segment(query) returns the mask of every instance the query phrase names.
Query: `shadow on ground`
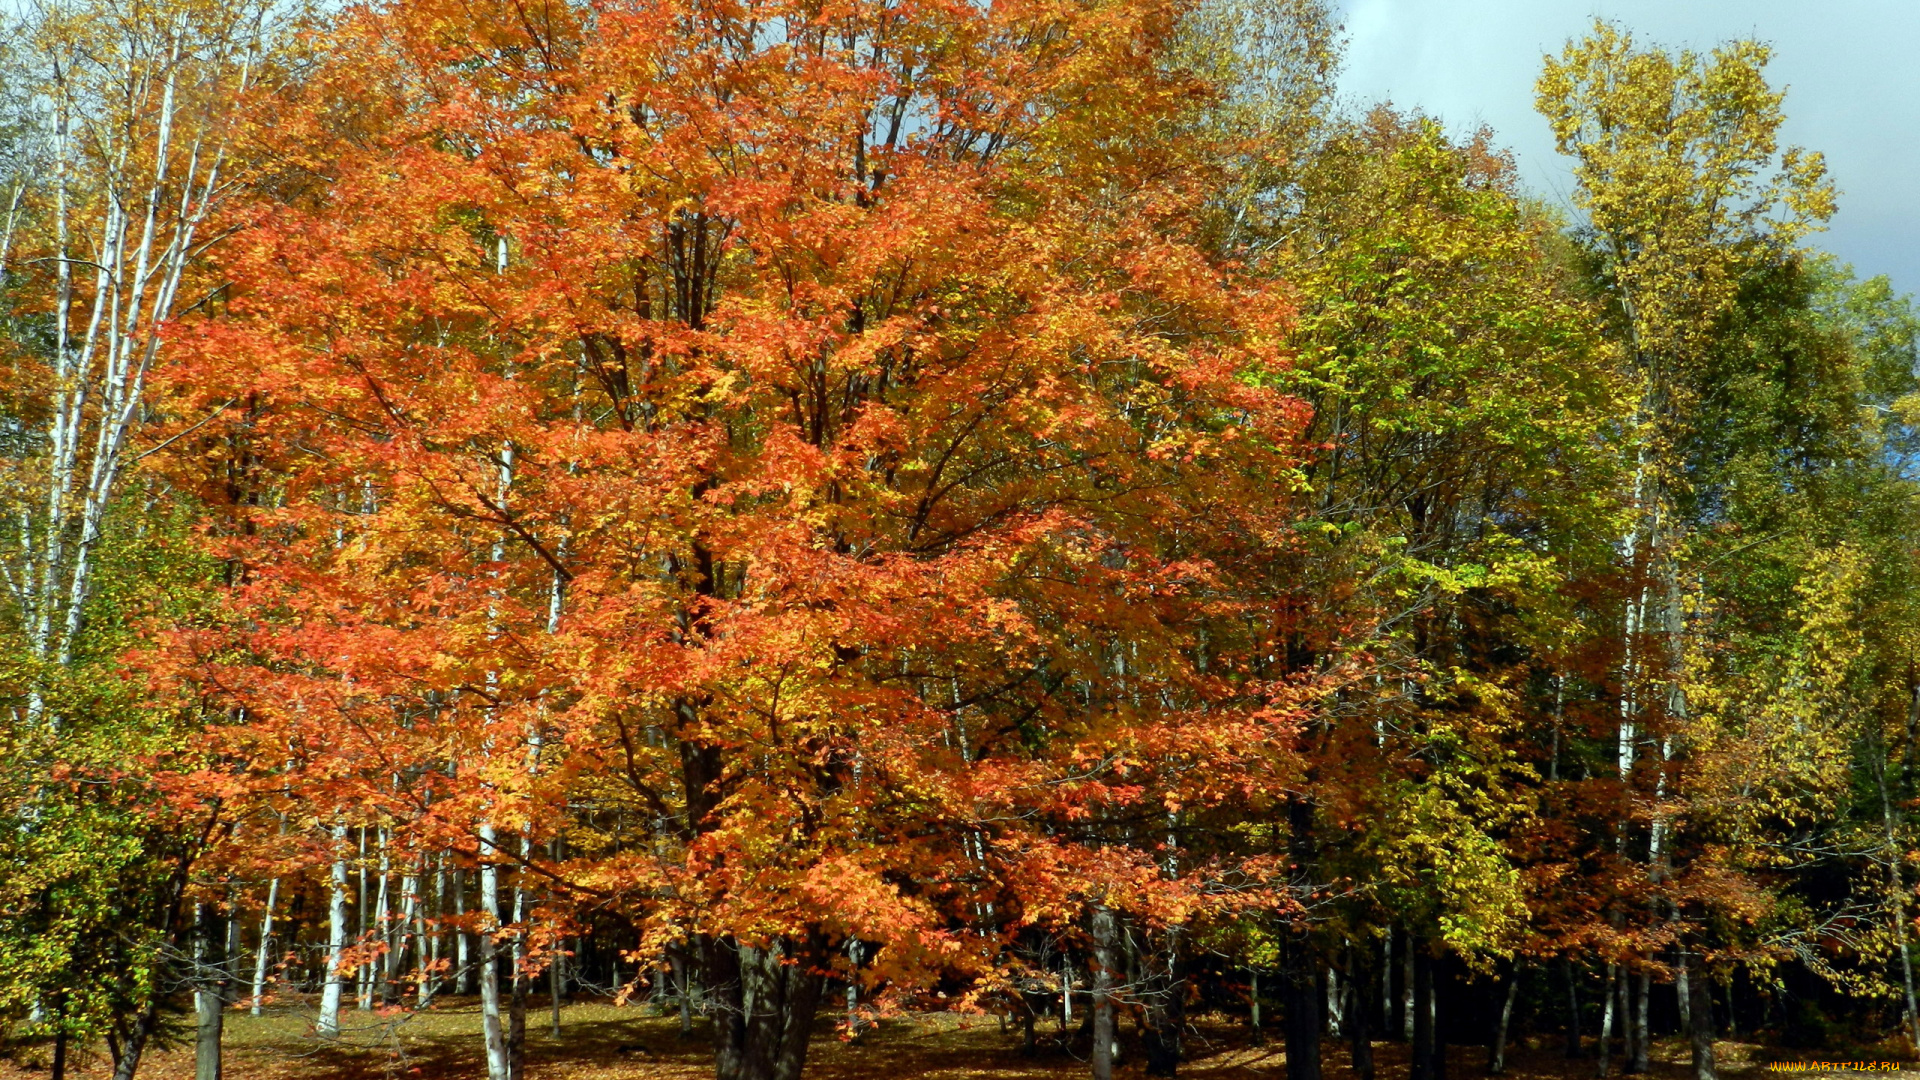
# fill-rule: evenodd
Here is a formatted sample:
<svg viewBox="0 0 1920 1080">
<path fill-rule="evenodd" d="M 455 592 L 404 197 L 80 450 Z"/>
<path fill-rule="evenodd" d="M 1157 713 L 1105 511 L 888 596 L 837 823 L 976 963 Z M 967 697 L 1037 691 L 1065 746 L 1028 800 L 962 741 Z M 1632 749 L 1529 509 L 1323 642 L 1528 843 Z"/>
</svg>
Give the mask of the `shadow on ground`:
<svg viewBox="0 0 1920 1080">
<path fill-rule="evenodd" d="M 239 1013 L 228 1019 L 226 1080 L 482 1080 L 485 1076 L 478 1003 L 462 999 L 416 1015 L 400 1011 L 347 1014 L 339 1040 L 321 1040 L 312 1034 L 310 1009 L 284 1004 L 259 1018 Z M 1087 1064 L 1053 1043 L 1051 1030 L 1040 1053 L 1024 1055 L 1016 1032 L 1003 1032 L 994 1018 L 939 1014 L 890 1020 L 855 1044 L 843 1043 L 829 1025 L 818 1031 L 807 1065 L 807 1080 L 1061 1080 L 1088 1075 Z M 641 1007 L 582 1002 L 563 1009 L 561 1035 L 554 1037 L 546 1008 L 531 1009 L 528 1018 L 528 1080 L 707 1080 L 713 1073 L 703 1027 L 682 1039 L 676 1019 L 647 1016 Z M 1189 1034 L 1181 1075 L 1214 1080 L 1275 1080 L 1285 1075 L 1285 1057 L 1278 1045 L 1251 1040 L 1241 1021 L 1202 1016 Z M 1557 1037 L 1513 1048 L 1506 1076 L 1512 1080 L 1586 1080 L 1595 1074 L 1592 1058 L 1569 1060 L 1559 1052 Z M 1724 1076 L 1764 1080 L 1766 1062 L 1787 1058 L 1751 1043 L 1719 1043 Z M 186 1080 L 194 1075 L 191 1047 L 153 1053 L 139 1075 L 145 1080 Z M 1686 1045 L 1678 1039 L 1657 1043 L 1654 1068 L 1645 1080 L 1690 1080 Z M 0 1080 L 26 1080 L 47 1075 L 45 1048 L 21 1048 L 0 1065 Z M 1486 1076 L 1484 1050 L 1477 1046 L 1449 1047 L 1449 1080 Z M 1408 1072 L 1405 1046 L 1378 1042 L 1375 1052 L 1380 1080 L 1404 1080 Z M 1329 1039 L 1324 1063 L 1327 1080 L 1353 1080 L 1343 1045 Z M 94 1054 L 69 1071 L 70 1080 L 105 1080 L 110 1071 L 103 1054 Z M 1828 1060 L 1887 1059 L 1885 1052 L 1832 1052 L 1820 1056 Z M 1139 1060 L 1123 1062 L 1116 1075 L 1133 1079 L 1143 1075 Z M 1876 1074 L 1920 1079 L 1910 1060 L 1905 1072 Z"/>
</svg>

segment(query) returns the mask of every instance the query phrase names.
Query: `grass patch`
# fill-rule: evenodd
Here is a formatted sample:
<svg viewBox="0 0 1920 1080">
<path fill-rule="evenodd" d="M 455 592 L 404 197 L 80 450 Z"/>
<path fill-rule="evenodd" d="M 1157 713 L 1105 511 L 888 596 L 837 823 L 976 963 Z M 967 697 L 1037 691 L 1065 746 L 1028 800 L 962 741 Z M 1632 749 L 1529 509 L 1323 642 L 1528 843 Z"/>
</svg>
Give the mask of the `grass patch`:
<svg viewBox="0 0 1920 1080">
<path fill-rule="evenodd" d="M 485 1077 L 478 1002 L 453 998 L 424 1013 L 343 1011 L 341 1037 L 323 1041 L 312 1032 L 312 1007 L 305 1002 L 282 1002 L 259 1017 L 237 1012 L 226 1020 L 226 1080 L 478 1080 Z M 807 1080 L 1057 1080 L 1088 1075 L 1087 1064 L 1058 1044 L 1055 1024 L 1043 1024 L 1040 1052 L 1024 1054 L 1017 1027 L 1003 1032 L 994 1017 L 929 1014 L 892 1019 L 850 1045 L 824 1022 L 808 1055 Z M 528 1012 L 528 1080 L 708 1080 L 713 1069 L 703 1021 L 690 1039 L 680 1037 L 677 1018 L 651 1015 L 644 1007 L 585 1001 L 563 1007 L 561 1035 L 552 1034 L 546 1000 L 537 998 Z M 1238 1018 L 1210 1015 L 1197 1017 L 1187 1036 L 1188 1061 L 1180 1073 L 1209 1080 L 1274 1080 L 1285 1075 L 1285 1056 L 1278 1042 L 1256 1042 Z M 1512 1047 L 1507 1075 L 1514 1080 L 1585 1080 L 1593 1076 L 1593 1059 L 1565 1059 L 1556 1036 L 1543 1036 Z M 1724 1075 L 1764 1077 L 1763 1064 L 1784 1057 L 1757 1044 L 1722 1042 L 1717 1047 Z M 139 1074 L 145 1080 L 188 1080 L 193 1074 L 193 1049 L 188 1045 L 149 1055 Z M 1684 1039 L 1658 1040 L 1651 1080 L 1687 1080 L 1691 1076 Z M 47 1048 L 21 1046 L 0 1064 L 0 1080 L 25 1080 L 46 1075 Z M 1450 1080 L 1485 1076 L 1485 1050 L 1476 1046 L 1452 1046 L 1447 1054 Z M 1405 1046 L 1381 1042 L 1374 1045 L 1380 1080 L 1397 1080 L 1408 1074 Z M 70 1080 L 104 1080 L 111 1072 L 103 1050 L 79 1055 Z M 1344 1044 L 1330 1038 L 1324 1045 L 1327 1080 L 1352 1080 Z M 1115 1071 L 1120 1077 L 1140 1077 L 1144 1066 L 1135 1052 Z M 1818 1055 L 1828 1061 L 1877 1055 L 1832 1053 Z M 1877 1076 L 1920 1077 L 1920 1069 Z"/>
</svg>

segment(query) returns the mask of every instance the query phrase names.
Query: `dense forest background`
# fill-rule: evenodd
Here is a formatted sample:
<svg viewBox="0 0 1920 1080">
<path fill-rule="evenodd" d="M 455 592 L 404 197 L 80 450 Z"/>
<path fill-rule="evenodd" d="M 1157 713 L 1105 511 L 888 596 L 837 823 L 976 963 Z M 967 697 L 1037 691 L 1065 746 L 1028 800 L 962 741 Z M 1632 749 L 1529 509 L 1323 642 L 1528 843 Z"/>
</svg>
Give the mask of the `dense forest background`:
<svg viewBox="0 0 1920 1080">
<path fill-rule="evenodd" d="M 1861 280 L 1810 245 L 1836 198 L 1819 154 L 1777 144 L 1783 105 L 1759 42 L 1667 51 L 1605 22 L 1542 63 L 1537 104 L 1577 170 L 1571 217 L 1523 191 L 1494 131 L 1462 139 L 1423 115 L 1335 104 L 1341 32 L 1321 0 L 403 0 L 324 11 L 200 0 L 34 0 L 0 34 L 0 705 L 0 1036 L 61 1076 L 100 1055 L 125 1080 L 169 1038 L 191 1039 L 200 1080 L 218 1078 L 228 1014 L 295 1009 L 317 1043 L 477 997 L 489 1080 L 524 1075 L 530 999 L 644 999 L 710 1040 L 719 1080 L 799 1080 L 812 1044 L 925 1012 L 996 1013 L 1037 1054 L 1040 1020 L 1102 1080 L 1121 1058 L 1176 1076 L 1200 1013 L 1279 1027 L 1289 1080 L 1319 1080 L 1323 1041 L 1338 1035 L 1353 1073 L 1444 1077 L 1449 1048 L 1552 1035 L 1599 1072 L 1648 1072 L 1657 1041 L 1682 1036 L 1699 1080 L 1715 1076 L 1715 1039 L 1920 1056 L 1912 938 L 1920 932 L 1920 317 L 1886 279 Z"/>
</svg>

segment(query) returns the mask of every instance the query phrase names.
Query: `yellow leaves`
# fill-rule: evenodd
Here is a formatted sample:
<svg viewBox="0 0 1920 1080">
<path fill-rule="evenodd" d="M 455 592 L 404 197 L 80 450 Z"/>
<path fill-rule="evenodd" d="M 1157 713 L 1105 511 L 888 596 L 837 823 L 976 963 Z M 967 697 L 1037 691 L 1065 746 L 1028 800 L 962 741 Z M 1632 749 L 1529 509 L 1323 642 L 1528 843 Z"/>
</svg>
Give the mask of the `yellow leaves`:
<svg viewBox="0 0 1920 1080">
<path fill-rule="evenodd" d="M 1797 614 L 1810 651 L 1809 677 L 1829 694 L 1838 693 L 1864 653 L 1865 643 L 1856 631 L 1858 614 L 1870 567 L 1866 555 L 1852 544 L 1842 544 L 1815 551 L 1795 587 Z"/>
<path fill-rule="evenodd" d="M 1793 588 L 1792 627 L 1773 647 L 1727 658 L 1697 647 L 1687 655 L 1686 692 L 1696 711 L 1682 729 L 1702 764 L 1695 784 L 1705 806 L 1737 835 L 1750 836 L 1766 818 L 1801 826 L 1825 819 L 1848 799 L 1848 772 L 1857 726 L 1870 717 L 1872 704 L 1863 681 L 1868 654 L 1858 626 L 1870 564 L 1863 552 L 1849 543 L 1809 552 Z"/>
<path fill-rule="evenodd" d="M 1606 261 L 1640 362 L 1658 371 L 1655 356 L 1666 364 L 1695 362 L 1712 326 L 1733 300 L 1737 264 L 1765 239 L 1789 245 L 1832 213 L 1834 195 L 1820 156 L 1795 149 L 1776 152 L 1784 93 L 1771 90 L 1762 75 L 1771 52 L 1753 40 L 1730 43 L 1706 57 L 1637 46 L 1632 36 L 1598 19 L 1586 39 L 1569 43 L 1558 58 L 1549 57 L 1536 87 L 1538 108 L 1550 120 L 1561 152 L 1576 157 L 1577 202 L 1587 211 L 1594 237 Z"/>
<path fill-rule="evenodd" d="M 1427 782 L 1401 789 L 1392 822 L 1393 835 L 1382 851 L 1385 882 L 1419 890 L 1432 898 L 1434 916 L 1447 943 L 1464 956 L 1506 955 L 1517 942 L 1528 917 L 1521 874 L 1502 842 L 1486 828 L 1491 821 L 1470 789 L 1437 777 Z"/>
<path fill-rule="evenodd" d="M 1837 189 L 1827 177 L 1824 154 L 1794 147 L 1786 150 L 1781 156 L 1781 174 L 1785 205 L 1794 218 L 1806 222 L 1824 222 L 1837 212 Z"/>
</svg>

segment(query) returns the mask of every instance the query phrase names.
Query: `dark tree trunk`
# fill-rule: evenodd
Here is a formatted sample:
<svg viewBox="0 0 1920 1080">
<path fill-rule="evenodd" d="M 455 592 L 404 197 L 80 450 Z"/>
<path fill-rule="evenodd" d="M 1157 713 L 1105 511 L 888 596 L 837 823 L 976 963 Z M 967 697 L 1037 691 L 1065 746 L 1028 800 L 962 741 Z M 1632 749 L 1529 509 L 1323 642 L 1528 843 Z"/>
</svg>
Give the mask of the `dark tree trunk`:
<svg viewBox="0 0 1920 1080">
<path fill-rule="evenodd" d="M 675 947 L 668 950 L 668 964 L 675 977 L 677 1002 L 680 1022 L 679 1030 L 681 1038 L 690 1038 L 692 1034 L 692 1009 L 693 987 L 692 965 L 686 947 Z"/>
<path fill-rule="evenodd" d="M 68 998 L 65 992 L 61 991 L 52 996 L 51 1018 L 56 1025 L 48 1080 L 66 1080 L 66 1069 L 68 1038 L 65 1011 Z"/>
<path fill-rule="evenodd" d="M 551 1034 L 557 1041 L 562 1035 L 562 999 L 565 989 L 564 956 L 556 949 L 548 969 Z"/>
<path fill-rule="evenodd" d="M 1579 996 L 1578 974 L 1571 960 L 1564 957 L 1559 962 L 1565 979 L 1568 997 L 1568 1017 L 1566 1035 L 1565 1056 L 1570 1059 L 1581 1057 L 1583 1050 L 1580 1030 L 1581 1024 L 1581 1010 Z"/>
<path fill-rule="evenodd" d="M 1372 1024 L 1376 1011 L 1379 980 L 1375 972 L 1373 943 L 1350 946 L 1349 956 L 1350 1005 L 1348 1011 L 1348 1034 L 1351 1040 L 1351 1068 L 1358 1080 L 1374 1080 L 1374 1064 L 1371 1046 Z"/>
<path fill-rule="evenodd" d="M 227 931 L 212 904 L 198 905 L 195 932 L 194 1002 L 196 1015 L 195 1080 L 223 1080 L 222 1044 L 226 989 L 224 974 Z"/>
<path fill-rule="evenodd" d="M 1306 933 L 1289 933 L 1284 940 L 1285 964 L 1283 975 L 1285 1040 L 1288 1080 L 1321 1080 L 1321 1038 L 1323 1027 L 1321 1012 L 1324 996 L 1318 978 L 1316 959 Z"/>
<path fill-rule="evenodd" d="M 825 991 L 828 961 L 825 939 L 815 932 L 804 939 L 778 938 L 763 942 L 748 942 L 729 936 L 700 935 L 690 951 L 695 952 L 710 1010 L 716 1080 L 799 1080 L 805 1065 L 811 1030 Z M 684 740 L 679 746 L 685 797 L 683 833 L 689 840 L 711 826 L 710 817 L 720 801 L 726 762 L 721 747 Z M 699 589 L 710 596 L 713 580 L 710 553 L 696 546 L 695 560 L 703 569 Z M 675 710 L 690 722 L 698 719 L 698 703 L 682 699 Z"/>
<path fill-rule="evenodd" d="M 1632 1014 L 1633 988 L 1633 974 L 1623 965 L 1618 976 L 1617 1001 L 1618 1024 L 1622 1040 L 1622 1073 L 1632 1073 L 1637 1055 L 1634 1040 L 1634 1028 Z"/>
<path fill-rule="evenodd" d="M 759 947 L 741 943 L 732 938 L 701 938 L 700 943 L 704 982 L 712 1003 L 716 1080 L 799 1080 L 806 1059 L 809 1037 L 825 988 L 823 944 L 816 940 L 802 943 L 783 938 Z"/>
<path fill-rule="evenodd" d="M 1113 996 L 1114 974 L 1120 963 L 1117 946 L 1118 934 L 1118 917 L 1103 905 L 1096 905 L 1091 915 L 1090 926 L 1093 947 L 1092 968 L 1092 1001 L 1089 1013 L 1092 1041 L 1090 1059 L 1092 1080 L 1111 1080 L 1115 1063 L 1116 1021 Z"/>
<path fill-rule="evenodd" d="M 1412 971 L 1409 944 L 1410 937 L 1403 927 L 1395 926 L 1390 936 L 1387 981 L 1390 985 L 1390 1000 L 1391 1014 L 1387 1036 L 1396 1042 L 1408 1039 L 1411 1033 L 1412 1017 L 1408 1014 L 1407 1003 L 1412 991 L 1409 977 Z"/>
<path fill-rule="evenodd" d="M 1318 961 L 1303 922 L 1282 936 L 1285 1038 L 1288 1080 L 1321 1080 L 1321 1045 L 1325 991 L 1319 977 Z M 1293 795 L 1288 803 L 1289 855 L 1294 867 L 1293 886 L 1303 894 L 1313 886 L 1313 868 L 1317 860 L 1313 802 L 1303 797 Z"/>
<path fill-rule="evenodd" d="M 1408 942 L 1413 971 L 1412 1002 L 1412 1036 L 1410 1071 L 1411 1080 L 1442 1080 L 1436 1069 L 1434 1009 L 1433 1004 L 1433 961 L 1421 941 L 1410 937 Z"/>
<path fill-rule="evenodd" d="M 1729 1037 L 1735 1039 L 1739 1038 L 1740 1033 L 1739 1016 L 1737 1010 L 1738 1000 L 1736 996 L 1736 986 L 1742 975 L 1742 969 L 1736 968 L 1728 981 L 1726 989 L 1726 1021 Z"/>
<path fill-rule="evenodd" d="M 1711 981 L 1704 966 L 1696 966 L 1690 973 L 1688 985 L 1690 999 L 1690 1037 L 1694 1080 L 1716 1080 L 1713 1043 L 1714 1031 Z"/>
<path fill-rule="evenodd" d="M 1184 1054 L 1183 1041 L 1186 983 L 1179 970 L 1179 930 L 1168 930 L 1163 949 L 1148 959 L 1148 992 L 1145 1035 L 1146 1069 L 1148 1075 L 1174 1077 Z"/>
<path fill-rule="evenodd" d="M 160 1000 L 158 995 L 148 993 L 146 1002 L 130 1020 L 123 1015 L 112 1018 L 106 1039 L 113 1062 L 112 1080 L 133 1080 L 149 1043 L 160 1026 Z M 177 858 L 159 909 L 159 938 L 173 948 L 192 948 L 191 938 L 197 928 L 194 921 L 184 918 L 183 902 L 194 856 L 189 854 Z M 204 823 L 201 834 L 202 843 L 212 836 L 220 820 L 217 812 Z"/>
<path fill-rule="evenodd" d="M 1259 968 L 1251 968 L 1249 972 L 1249 988 L 1250 1026 L 1255 1043 L 1264 1042 L 1264 1033 L 1262 1027 L 1262 1004 Z"/>
<path fill-rule="evenodd" d="M 1642 1074 L 1650 1071 L 1650 1028 L 1649 1019 L 1652 979 L 1651 972 L 1643 970 L 1636 979 L 1631 1023 L 1633 1050 L 1628 1066 L 1628 1072 Z"/>
<path fill-rule="evenodd" d="M 1336 1038 L 1340 1035 L 1339 1020 L 1340 1005 L 1336 991 L 1337 980 L 1333 972 L 1328 967 L 1316 964 L 1315 989 L 1320 1005 L 1321 1029 L 1323 1039 L 1329 1035 Z"/>
<path fill-rule="evenodd" d="M 114 1063 L 112 1080 L 133 1080 L 147 1045 L 159 1023 L 159 1002 L 156 996 L 138 1014 L 130 1026 L 126 1027 L 116 1036 L 108 1037 Z"/>
</svg>

